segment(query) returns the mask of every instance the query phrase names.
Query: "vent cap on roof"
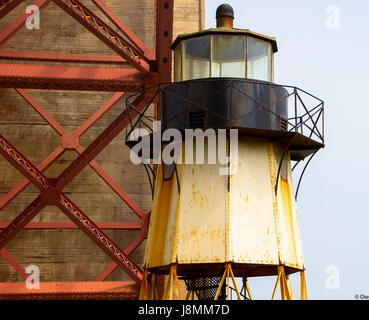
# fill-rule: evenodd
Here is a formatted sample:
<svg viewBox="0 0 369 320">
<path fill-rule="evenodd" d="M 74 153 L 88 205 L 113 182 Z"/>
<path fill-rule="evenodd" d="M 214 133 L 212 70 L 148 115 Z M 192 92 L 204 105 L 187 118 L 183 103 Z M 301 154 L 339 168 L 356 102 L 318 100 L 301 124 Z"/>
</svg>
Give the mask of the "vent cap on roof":
<svg viewBox="0 0 369 320">
<path fill-rule="evenodd" d="M 223 4 L 219 6 L 218 7 L 216 11 L 217 28 L 233 28 L 234 12 L 233 7 L 228 4 Z"/>
</svg>

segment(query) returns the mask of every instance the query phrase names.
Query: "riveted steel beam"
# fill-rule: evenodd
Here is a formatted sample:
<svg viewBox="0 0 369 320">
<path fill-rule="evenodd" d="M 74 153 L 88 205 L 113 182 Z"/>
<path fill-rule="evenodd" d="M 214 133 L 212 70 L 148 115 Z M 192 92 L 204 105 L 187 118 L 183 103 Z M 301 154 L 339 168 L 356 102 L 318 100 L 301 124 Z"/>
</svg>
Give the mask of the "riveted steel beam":
<svg viewBox="0 0 369 320">
<path fill-rule="evenodd" d="M 174 0 L 156 0 L 156 55 L 158 66 L 157 65 L 159 76 L 159 82 L 171 82 L 172 58 L 172 52 L 170 48 L 172 43 L 173 31 L 173 24 Z"/>
<path fill-rule="evenodd" d="M 43 65 L 21 64 L 0 64 L 0 87 L 5 88 L 21 88 L 44 89 L 79 90 L 90 91 L 114 91 L 137 92 L 143 88 L 144 80 L 140 72 L 134 69 L 124 68 L 112 68 L 72 66 Z"/>
<path fill-rule="evenodd" d="M 102 65 L 106 64 L 111 65 L 111 64 L 118 65 L 127 65 L 126 61 L 122 57 L 118 55 L 96 54 L 80 54 L 49 52 L 35 52 L 8 50 L 0 50 L 0 60 L 25 61 L 51 62 L 60 63 L 75 63 L 94 64 L 98 64 Z"/>
</svg>

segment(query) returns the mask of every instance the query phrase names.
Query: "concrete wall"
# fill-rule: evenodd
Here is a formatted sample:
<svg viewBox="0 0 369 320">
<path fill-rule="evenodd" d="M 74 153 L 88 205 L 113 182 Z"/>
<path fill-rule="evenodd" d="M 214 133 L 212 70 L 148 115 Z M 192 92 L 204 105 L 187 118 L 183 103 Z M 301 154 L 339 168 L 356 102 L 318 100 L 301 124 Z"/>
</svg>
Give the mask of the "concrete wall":
<svg viewBox="0 0 369 320">
<path fill-rule="evenodd" d="M 22 230 L 13 240 L 6 245 L 6 249 L 20 262 L 23 267 L 33 264 L 40 268 L 41 281 L 93 281 L 111 262 L 110 258 L 102 251 L 81 230 Z M 110 49 L 53 3 L 41 10 L 41 25 L 39 30 L 29 30 L 24 27 L 0 49 L 7 50 L 61 52 L 66 53 L 97 53 L 114 54 Z M 26 156 L 33 164 L 38 164 L 60 144 L 60 136 L 12 89 L 0 89 L 0 132 Z M 63 190 L 93 221 L 139 221 L 134 214 L 91 168 L 87 167 Z M 28 90 L 34 97 L 66 130 L 73 131 L 111 97 L 113 93 L 45 90 Z M 129 159 L 129 151 L 124 144 L 124 131 L 95 159 L 142 208 L 148 212 L 151 208 L 151 193 L 147 178 L 143 167 L 132 165 Z M 148 47 L 154 47 L 154 0 L 104 0 L 114 11 Z M 180 33 L 193 32 L 205 27 L 205 0 L 175 0 L 174 27 L 174 37 Z M 38 195 L 37 189 L 30 184 L 22 193 L 0 212 L 0 222 L 11 221 Z M 87 132 L 81 137 L 81 145 L 85 148 L 107 127 L 125 107 L 121 101 L 108 112 Z M 22 175 L 7 162 L 4 158 L 0 156 L 0 198 L 4 195 L 22 179 Z M 72 151 L 67 151 L 49 168 L 45 171 L 46 177 L 57 177 L 78 155 Z M 35 217 L 33 221 L 70 221 L 57 209 L 49 205 Z M 138 235 L 138 231 L 105 231 L 123 249 Z M 21 281 L 22 279 L 2 256 L 0 256 L 0 281 Z M 25 10 L 34 1 L 26 1 L 0 21 L 0 32 Z M 140 265 L 143 261 L 145 242 L 130 255 Z M 128 280 L 127 276 L 118 268 L 107 280 Z M 98 14 L 91 1 L 83 1 L 88 7 Z"/>
</svg>

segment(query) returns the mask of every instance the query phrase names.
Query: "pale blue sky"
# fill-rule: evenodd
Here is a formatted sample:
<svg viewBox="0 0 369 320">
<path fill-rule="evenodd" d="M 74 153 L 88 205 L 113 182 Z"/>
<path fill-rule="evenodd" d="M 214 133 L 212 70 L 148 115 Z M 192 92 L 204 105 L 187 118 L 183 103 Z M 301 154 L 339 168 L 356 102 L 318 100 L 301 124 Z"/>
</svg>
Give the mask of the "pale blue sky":
<svg viewBox="0 0 369 320">
<path fill-rule="evenodd" d="M 206 28 L 215 27 L 215 12 L 218 5 L 226 2 L 233 6 L 235 13 L 235 27 L 247 29 L 277 38 L 279 52 L 275 54 L 275 82 L 297 86 L 317 96 L 325 101 L 325 128 L 326 148 L 320 151 L 312 161 L 306 173 L 299 192 L 298 206 L 305 260 L 309 299 L 354 299 L 356 294 L 369 295 L 369 261 L 368 242 L 369 212 L 368 207 L 369 155 L 367 138 L 369 125 L 368 81 L 369 69 L 368 56 L 369 10 L 369 1 L 365 0 L 318 0 L 260 0 L 256 1 L 242 0 L 219 1 L 215 0 L 206 0 Z M 275 279 L 250 279 L 250 285 L 256 299 L 270 299 Z M 336 5 L 340 11 L 340 29 L 328 29 L 326 23 L 328 16 L 325 9 L 330 5 Z M 326 284 L 328 274 L 325 269 L 330 265 L 339 267 L 339 289 L 327 289 Z M 299 298 L 298 277 L 291 276 L 295 295 Z"/>
</svg>

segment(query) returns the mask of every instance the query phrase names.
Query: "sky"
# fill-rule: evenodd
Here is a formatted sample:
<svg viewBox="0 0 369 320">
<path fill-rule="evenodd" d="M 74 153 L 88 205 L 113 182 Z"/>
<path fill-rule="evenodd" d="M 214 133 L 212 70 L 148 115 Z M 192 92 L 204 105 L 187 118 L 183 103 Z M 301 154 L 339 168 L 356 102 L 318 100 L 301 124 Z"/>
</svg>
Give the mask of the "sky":
<svg viewBox="0 0 369 320">
<path fill-rule="evenodd" d="M 234 28 L 247 29 L 277 38 L 278 49 L 274 62 L 275 83 L 296 86 L 307 91 L 325 101 L 325 148 L 319 151 L 310 164 L 302 181 L 297 202 L 304 254 L 308 295 L 310 299 L 352 299 L 369 297 L 369 255 L 368 244 L 369 212 L 368 133 L 369 105 L 368 101 L 369 49 L 368 39 L 369 27 L 369 1 L 365 0 L 279 0 L 260 0 L 256 1 L 240 0 L 219 1 L 215 0 L 206 0 L 206 28 L 215 27 L 215 12 L 219 4 L 228 3 L 235 9 Z M 248 280 L 255 299 L 270 299 L 276 278 L 256 278 Z M 291 281 L 295 297 L 299 298 L 299 276 L 291 275 Z"/>
</svg>

